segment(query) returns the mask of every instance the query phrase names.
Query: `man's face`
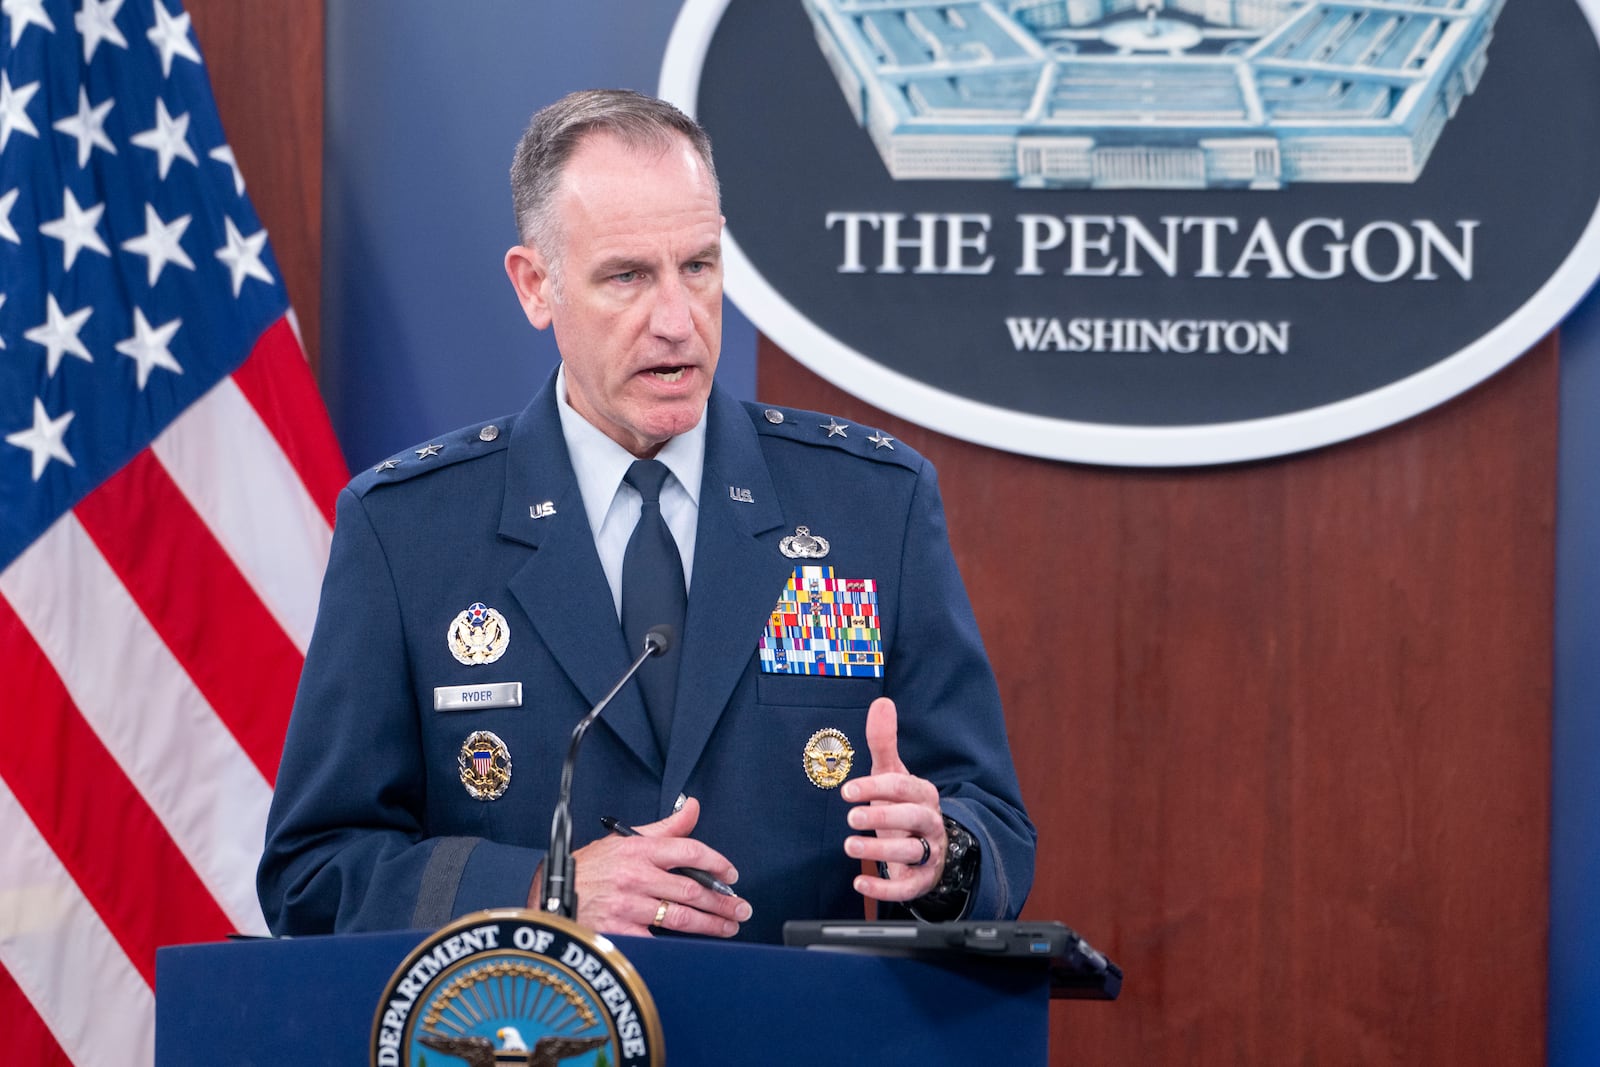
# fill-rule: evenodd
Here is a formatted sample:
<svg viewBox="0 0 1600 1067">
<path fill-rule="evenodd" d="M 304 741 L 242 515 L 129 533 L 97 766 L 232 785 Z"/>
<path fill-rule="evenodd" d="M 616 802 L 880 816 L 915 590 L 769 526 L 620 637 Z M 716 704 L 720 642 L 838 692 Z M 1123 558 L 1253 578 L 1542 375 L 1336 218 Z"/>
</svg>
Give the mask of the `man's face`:
<svg viewBox="0 0 1600 1067">
<path fill-rule="evenodd" d="M 505 266 L 529 320 L 537 329 L 552 326 L 565 367 L 568 401 L 578 413 L 637 457 L 653 456 L 668 439 L 693 427 L 704 410 L 720 351 L 722 279 L 720 244 L 722 221 L 712 180 L 687 140 L 677 138 L 667 150 L 630 148 L 609 133 L 588 136 L 569 160 L 553 205 L 559 229 L 555 257 L 525 246 L 508 251 Z"/>
</svg>

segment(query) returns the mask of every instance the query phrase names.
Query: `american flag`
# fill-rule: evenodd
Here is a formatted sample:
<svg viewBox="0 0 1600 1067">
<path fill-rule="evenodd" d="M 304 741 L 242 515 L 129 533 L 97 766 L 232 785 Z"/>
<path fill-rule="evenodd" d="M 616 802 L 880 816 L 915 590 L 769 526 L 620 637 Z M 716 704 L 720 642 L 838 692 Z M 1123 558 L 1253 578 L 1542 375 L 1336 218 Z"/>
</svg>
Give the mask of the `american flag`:
<svg viewBox="0 0 1600 1067">
<path fill-rule="evenodd" d="M 344 466 L 294 331 L 285 289 L 217 116 L 205 69 L 180 0 L 0 0 L 0 724 L 0 1038 L 8 1063 L 150 1063 L 153 1059 L 155 948 L 217 938 L 230 931 L 265 933 L 252 882 L 283 733 L 313 620 Z"/>
</svg>

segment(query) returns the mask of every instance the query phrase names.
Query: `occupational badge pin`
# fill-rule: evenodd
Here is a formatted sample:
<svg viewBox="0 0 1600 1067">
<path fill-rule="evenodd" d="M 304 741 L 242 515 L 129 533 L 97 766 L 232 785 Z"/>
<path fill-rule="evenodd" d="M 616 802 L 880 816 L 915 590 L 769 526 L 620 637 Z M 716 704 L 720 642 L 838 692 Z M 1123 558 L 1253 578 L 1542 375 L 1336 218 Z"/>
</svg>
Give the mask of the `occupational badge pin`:
<svg viewBox="0 0 1600 1067">
<path fill-rule="evenodd" d="M 504 794 L 509 784 L 512 766 L 509 752 L 504 742 L 495 733 L 480 730 L 470 734 L 464 742 L 458 755 L 460 779 L 471 797 L 481 801 L 495 800 Z"/>
<path fill-rule="evenodd" d="M 808 526 L 797 526 L 795 535 L 784 537 L 780 543 L 781 553 L 790 559 L 820 559 L 828 554 L 830 545 L 827 539 L 811 534 Z"/>
<path fill-rule="evenodd" d="M 810 737 L 804 749 L 802 762 L 805 773 L 815 786 L 824 789 L 836 788 L 845 781 L 851 769 L 854 752 L 846 734 L 834 728 L 820 729 Z"/>
<path fill-rule="evenodd" d="M 504 654 L 509 642 L 509 627 L 503 616 L 498 611 L 476 601 L 452 620 L 447 632 L 447 644 L 453 656 L 461 663 L 467 665 L 482 665 L 495 662 Z"/>
</svg>

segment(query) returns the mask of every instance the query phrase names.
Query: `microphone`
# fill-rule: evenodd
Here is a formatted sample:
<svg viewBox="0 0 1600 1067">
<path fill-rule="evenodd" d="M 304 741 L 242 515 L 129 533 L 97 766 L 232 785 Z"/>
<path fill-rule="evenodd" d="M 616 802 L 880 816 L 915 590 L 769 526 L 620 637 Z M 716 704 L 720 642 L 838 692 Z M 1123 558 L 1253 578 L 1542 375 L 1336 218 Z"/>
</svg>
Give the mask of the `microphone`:
<svg viewBox="0 0 1600 1067">
<path fill-rule="evenodd" d="M 567 754 L 562 765 L 558 796 L 552 819 L 551 835 L 539 895 L 544 910 L 575 920 L 577 906 L 571 838 L 571 817 L 570 808 L 572 781 L 579 745 L 589 727 L 647 659 L 664 654 L 673 645 L 674 633 L 672 627 L 664 624 L 652 627 L 644 636 L 641 652 L 614 685 L 573 728 Z"/>
</svg>

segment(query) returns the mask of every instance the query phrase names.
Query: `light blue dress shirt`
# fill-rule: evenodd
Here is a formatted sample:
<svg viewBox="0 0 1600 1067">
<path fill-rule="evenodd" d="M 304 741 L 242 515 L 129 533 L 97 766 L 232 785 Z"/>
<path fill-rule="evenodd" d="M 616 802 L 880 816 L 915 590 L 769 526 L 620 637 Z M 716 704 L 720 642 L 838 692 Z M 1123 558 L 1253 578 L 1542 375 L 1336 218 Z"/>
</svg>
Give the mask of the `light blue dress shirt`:
<svg viewBox="0 0 1600 1067">
<path fill-rule="evenodd" d="M 563 367 L 558 373 L 556 385 L 560 423 L 602 567 L 608 580 L 619 621 L 621 616 L 622 572 L 624 552 L 641 510 L 641 497 L 622 478 L 636 458 L 569 406 Z M 660 499 L 663 516 L 679 548 L 687 591 L 691 584 L 706 436 L 705 411 L 692 429 L 671 439 L 655 457 L 668 467 L 672 475 L 663 486 Z"/>
</svg>

